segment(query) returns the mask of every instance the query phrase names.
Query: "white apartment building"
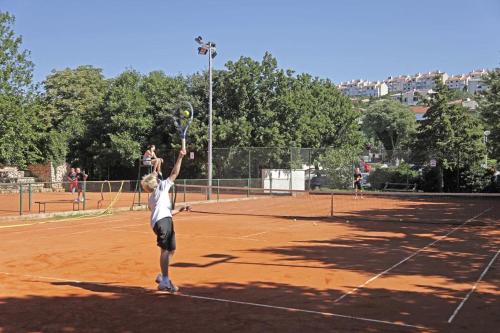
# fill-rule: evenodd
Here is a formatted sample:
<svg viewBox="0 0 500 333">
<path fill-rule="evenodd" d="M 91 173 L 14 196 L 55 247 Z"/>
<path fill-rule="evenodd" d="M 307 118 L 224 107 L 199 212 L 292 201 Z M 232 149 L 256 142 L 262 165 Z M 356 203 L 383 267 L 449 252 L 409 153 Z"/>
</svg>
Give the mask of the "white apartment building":
<svg viewBox="0 0 500 333">
<path fill-rule="evenodd" d="M 440 77 L 444 84 L 448 78 L 448 74 L 440 71 L 434 71 L 426 73 L 418 73 L 413 76 L 409 77 L 403 85 L 403 91 L 420 90 L 428 89 L 432 89 L 436 86 L 434 81 L 437 75 Z"/>
<path fill-rule="evenodd" d="M 459 90 L 463 90 L 467 89 L 468 84 L 469 80 L 469 76 L 468 76 L 464 74 L 460 75 L 450 76 L 446 82 L 446 85 L 451 89 Z"/>
<path fill-rule="evenodd" d="M 410 106 L 415 106 L 423 102 L 428 99 L 429 94 L 432 94 L 434 91 L 431 89 L 416 89 L 408 91 L 402 92 L 401 92 L 397 94 L 393 94 L 392 97 L 393 99 L 402 103 L 403 104 Z"/>
<path fill-rule="evenodd" d="M 408 105 L 415 105 L 414 102 L 418 103 L 418 101 L 414 101 L 416 91 L 420 94 L 427 92 L 435 87 L 435 81 L 436 75 L 440 77 L 443 83 L 447 85 L 450 89 L 462 90 L 466 90 L 471 93 L 476 93 L 484 91 L 487 87 L 482 80 L 482 76 L 488 72 L 484 69 L 478 69 L 466 74 L 455 75 L 450 77 L 447 73 L 438 70 L 425 73 L 418 73 L 412 76 L 402 75 L 395 77 L 391 76 L 381 82 L 379 81 L 373 82 L 365 80 L 354 80 L 341 83 L 338 87 L 346 96 L 359 96 L 378 97 L 383 96 L 389 93 L 404 92 L 411 92 L 406 96 L 402 97 L 393 96 L 394 99 L 402 99 L 407 98 Z"/>
<path fill-rule="evenodd" d="M 487 73 L 488 72 L 484 69 L 480 69 L 472 71 L 468 74 L 469 80 L 468 78 L 467 90 L 468 92 L 473 93 L 478 93 L 483 91 L 487 89 L 487 87 L 481 79 L 483 75 Z"/>
<path fill-rule="evenodd" d="M 393 77 L 388 77 L 384 82 L 387 84 L 389 93 L 398 92 L 404 91 L 404 85 L 406 81 L 410 79 L 410 76 L 404 75 L 399 75 L 401 76 Z"/>
<path fill-rule="evenodd" d="M 374 82 L 363 80 L 351 80 L 353 81 L 343 82 L 337 87 L 346 95 L 351 96 L 381 97 L 388 94 L 388 89 L 387 85 L 383 82 L 378 81 Z"/>
</svg>

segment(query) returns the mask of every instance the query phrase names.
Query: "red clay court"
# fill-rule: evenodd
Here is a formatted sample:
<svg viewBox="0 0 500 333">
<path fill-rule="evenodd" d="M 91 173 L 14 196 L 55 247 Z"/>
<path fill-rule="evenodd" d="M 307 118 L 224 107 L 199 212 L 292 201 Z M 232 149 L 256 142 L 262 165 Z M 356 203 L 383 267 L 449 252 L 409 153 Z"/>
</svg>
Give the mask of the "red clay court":
<svg viewBox="0 0 500 333">
<path fill-rule="evenodd" d="M 500 209 L 498 198 L 476 200 L 369 197 L 354 202 L 351 196 L 334 196 L 335 215 L 329 218 L 330 196 L 305 196 L 281 197 L 201 205 L 195 205 L 193 212 L 176 215 L 175 222 L 178 248 L 170 275 L 182 290 L 175 295 L 156 292 L 154 279 L 158 271 L 158 251 L 153 233 L 150 229 L 148 212 L 127 212 L 106 216 L 73 218 L 44 221 L 12 221 L 0 223 L 0 332 L 147 332 L 151 331 L 192 332 L 492 332 L 500 325 L 500 273 L 499 266 L 500 232 L 498 228 Z"/>
</svg>

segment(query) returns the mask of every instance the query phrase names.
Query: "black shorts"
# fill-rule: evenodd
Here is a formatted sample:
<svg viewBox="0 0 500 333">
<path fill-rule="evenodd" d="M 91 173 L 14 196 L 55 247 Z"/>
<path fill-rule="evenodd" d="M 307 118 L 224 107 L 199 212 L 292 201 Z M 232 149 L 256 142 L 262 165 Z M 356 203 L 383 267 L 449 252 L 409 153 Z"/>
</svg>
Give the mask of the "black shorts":
<svg viewBox="0 0 500 333">
<path fill-rule="evenodd" d="M 361 190 L 362 190 L 361 182 L 354 182 L 355 188 Z"/>
<path fill-rule="evenodd" d="M 153 229 L 157 237 L 157 245 L 161 248 L 168 251 L 174 251 L 176 248 L 176 244 L 174 227 L 172 217 L 165 217 L 156 222 Z"/>
</svg>

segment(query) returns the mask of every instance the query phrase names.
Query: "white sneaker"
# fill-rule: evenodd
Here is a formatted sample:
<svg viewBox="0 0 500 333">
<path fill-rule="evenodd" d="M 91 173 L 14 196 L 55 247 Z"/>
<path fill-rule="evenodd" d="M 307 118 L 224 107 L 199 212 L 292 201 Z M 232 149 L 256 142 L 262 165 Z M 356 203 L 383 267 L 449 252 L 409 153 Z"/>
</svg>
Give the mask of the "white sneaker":
<svg viewBox="0 0 500 333">
<path fill-rule="evenodd" d="M 172 281 L 165 282 L 163 281 L 158 284 L 158 290 L 173 293 L 177 292 L 179 289 L 178 287 L 174 285 Z"/>
</svg>

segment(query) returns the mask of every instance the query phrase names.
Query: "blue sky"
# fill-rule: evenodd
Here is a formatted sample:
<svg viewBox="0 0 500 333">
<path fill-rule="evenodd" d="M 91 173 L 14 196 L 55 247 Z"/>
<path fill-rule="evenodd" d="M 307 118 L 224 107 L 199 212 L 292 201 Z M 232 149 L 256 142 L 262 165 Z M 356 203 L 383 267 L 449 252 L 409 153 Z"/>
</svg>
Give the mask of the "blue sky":
<svg viewBox="0 0 500 333">
<path fill-rule="evenodd" d="M 269 51 L 277 58 L 280 67 L 289 68 L 338 82 L 358 78 L 374 80 L 383 79 L 389 75 L 410 74 L 438 69 L 454 74 L 478 68 L 491 68 L 500 66 L 500 0 L 333 0 L 329 1 L 259 0 L 248 1 L 228 0 L 183 1 L 171 0 L 91 0 L 81 1 L 59 0 L 0 0 L 0 10 L 16 15 L 15 32 L 23 36 L 23 47 L 31 51 L 31 58 L 35 64 L 35 81 L 42 81 L 51 70 L 88 64 L 103 68 L 106 77 L 113 77 L 127 68 L 133 68 L 143 73 L 155 70 L 163 70 L 169 75 L 193 73 L 207 68 L 207 58 L 197 55 L 194 37 L 200 35 L 217 43 L 218 53 L 214 67 L 222 68 L 225 62 L 247 56 L 260 60 L 265 52 Z"/>
</svg>

